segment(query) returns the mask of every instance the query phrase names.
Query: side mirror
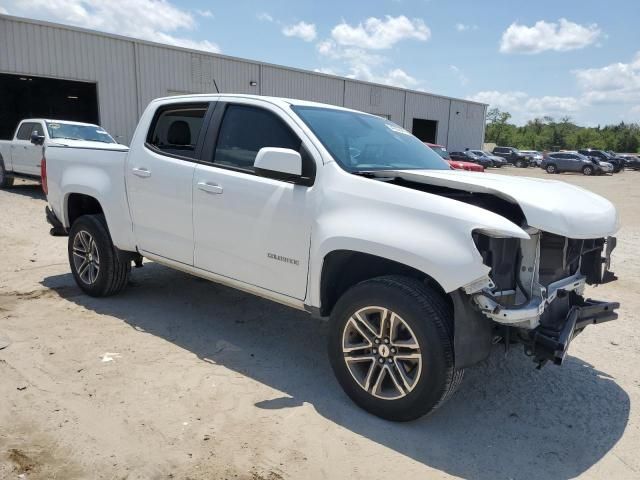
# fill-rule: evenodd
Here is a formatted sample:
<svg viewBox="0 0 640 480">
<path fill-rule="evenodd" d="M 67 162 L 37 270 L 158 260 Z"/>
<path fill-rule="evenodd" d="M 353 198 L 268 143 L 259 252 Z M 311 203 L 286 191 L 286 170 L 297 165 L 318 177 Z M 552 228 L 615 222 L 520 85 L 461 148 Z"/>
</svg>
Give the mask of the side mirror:
<svg viewBox="0 0 640 480">
<path fill-rule="evenodd" d="M 304 180 L 309 180 L 302 177 L 302 159 L 300 153 L 294 150 L 290 149 L 271 147 L 264 147 L 259 150 L 254 162 L 254 169 L 257 174 L 264 177 L 280 180 L 289 181 L 296 183 L 305 183 Z"/>
<path fill-rule="evenodd" d="M 30 142 L 35 145 L 43 145 L 44 143 L 45 138 L 43 135 L 39 135 L 36 131 L 32 131 L 30 139 Z"/>
</svg>

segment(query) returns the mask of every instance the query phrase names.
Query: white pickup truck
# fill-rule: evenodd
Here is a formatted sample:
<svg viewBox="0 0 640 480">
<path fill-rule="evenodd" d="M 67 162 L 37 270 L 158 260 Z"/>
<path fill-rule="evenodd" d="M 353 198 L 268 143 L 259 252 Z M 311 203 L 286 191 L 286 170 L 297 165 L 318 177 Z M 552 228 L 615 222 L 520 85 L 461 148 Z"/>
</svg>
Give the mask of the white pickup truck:
<svg viewBox="0 0 640 480">
<path fill-rule="evenodd" d="M 619 217 L 609 200 L 563 182 L 453 171 L 442 158 L 402 128 L 382 118 L 343 108 L 297 100 L 243 95 L 196 95 L 153 100 L 142 116 L 127 154 L 99 147 L 89 150 L 46 147 L 47 215 L 54 234 L 68 234 L 69 265 L 80 289 L 92 296 L 108 296 L 125 288 L 132 263 L 141 266 L 142 257 L 330 319 L 329 359 L 342 388 L 359 405 L 378 416 L 397 421 L 411 420 L 431 411 L 451 395 L 462 378 L 464 369 L 486 358 L 495 342 L 509 347 L 519 342 L 537 364 L 562 363 L 571 340 L 588 325 L 615 319 L 618 304 L 583 298 L 584 285 L 604 283 L 616 279 L 609 269 Z"/>
<path fill-rule="evenodd" d="M 6 188 L 12 186 L 15 178 L 23 178 L 41 180 L 41 162 L 43 154 L 43 147 L 51 145 L 80 148 L 86 147 L 90 148 L 97 144 L 108 144 L 110 148 L 127 150 L 127 147 L 120 145 L 103 129 L 97 125 L 85 123 L 37 118 L 22 120 L 15 131 L 14 138 L 8 141 L 0 141 L 0 188 Z"/>
</svg>

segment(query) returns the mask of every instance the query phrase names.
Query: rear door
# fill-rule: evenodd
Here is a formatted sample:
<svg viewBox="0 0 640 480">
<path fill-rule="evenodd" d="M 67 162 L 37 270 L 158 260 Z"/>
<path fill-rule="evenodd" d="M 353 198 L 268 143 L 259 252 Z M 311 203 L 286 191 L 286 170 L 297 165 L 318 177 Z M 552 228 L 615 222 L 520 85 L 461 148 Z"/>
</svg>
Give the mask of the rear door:
<svg viewBox="0 0 640 480">
<path fill-rule="evenodd" d="M 30 140 L 33 132 L 35 132 L 39 135 L 44 135 L 42 124 L 38 122 L 23 122 L 18 129 L 16 136 L 11 145 L 13 169 L 16 173 L 20 173 L 30 175 L 40 175 L 40 166 L 42 158 L 42 146 L 32 144 Z"/>
<path fill-rule="evenodd" d="M 299 151 L 303 158 L 303 175 L 312 178 L 316 169 L 316 162 L 310 153 L 312 147 L 297 126 L 288 124 L 279 108 L 268 103 L 242 102 L 220 104 L 216 110 L 206 144 L 211 143 L 209 158 L 203 157 L 204 162 L 196 167 L 193 183 L 195 248 L 194 266 L 208 271 L 300 300 L 305 298 L 306 291 L 314 190 L 312 186 L 299 185 L 255 175 L 253 163 L 258 152 L 263 147 L 289 148 Z"/>
<path fill-rule="evenodd" d="M 193 265 L 192 185 L 196 162 L 200 156 L 206 121 L 213 107 L 209 102 L 187 102 L 161 105 L 155 113 L 143 145 L 135 145 L 128 155 L 126 175 L 128 196 L 137 244 L 140 250 L 188 265 Z"/>
</svg>

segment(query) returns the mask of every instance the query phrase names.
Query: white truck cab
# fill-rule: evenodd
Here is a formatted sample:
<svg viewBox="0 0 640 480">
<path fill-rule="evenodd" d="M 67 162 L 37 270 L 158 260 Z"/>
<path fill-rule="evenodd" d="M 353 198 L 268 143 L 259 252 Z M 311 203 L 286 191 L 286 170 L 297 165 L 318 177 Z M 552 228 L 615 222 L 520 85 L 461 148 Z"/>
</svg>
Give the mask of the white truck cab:
<svg viewBox="0 0 640 480">
<path fill-rule="evenodd" d="M 615 319 L 618 303 L 593 301 L 583 297 L 584 286 L 615 280 L 609 269 L 619 219 L 612 203 L 590 192 L 559 182 L 451 170 L 441 157 L 401 127 L 385 119 L 349 109 L 298 100 L 246 95 L 194 95 L 153 100 L 142 115 L 128 152 L 97 145 L 89 149 L 45 148 L 48 217 L 53 234 L 68 235 L 69 263 L 78 287 L 91 296 L 107 296 L 124 289 L 133 263 L 142 267 L 142 257 L 330 319 L 329 358 L 341 386 L 356 403 L 376 415 L 393 420 L 410 420 L 432 411 L 454 392 L 465 369 L 484 359 L 498 340 L 509 346 L 519 342 L 538 365 L 562 362 L 572 339 L 588 325 Z"/>
<path fill-rule="evenodd" d="M 11 186 L 14 178 L 26 178 L 40 181 L 41 171 L 41 162 L 43 155 L 43 147 L 52 145 L 77 148 L 89 146 L 93 146 L 96 142 L 101 144 L 118 145 L 115 141 L 104 129 L 97 125 L 87 123 L 38 118 L 23 119 L 16 128 L 13 139 L 8 141 L 0 141 L 0 188 Z M 127 148 L 120 145 L 118 148 Z"/>
</svg>

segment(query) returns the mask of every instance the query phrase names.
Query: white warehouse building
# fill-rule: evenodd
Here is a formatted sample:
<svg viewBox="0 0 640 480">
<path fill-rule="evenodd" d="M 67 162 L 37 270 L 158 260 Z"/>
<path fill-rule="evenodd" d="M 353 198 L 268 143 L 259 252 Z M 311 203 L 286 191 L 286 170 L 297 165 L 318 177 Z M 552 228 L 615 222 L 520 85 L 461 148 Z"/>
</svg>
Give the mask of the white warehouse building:
<svg viewBox="0 0 640 480">
<path fill-rule="evenodd" d="M 0 139 L 10 138 L 18 122 L 23 118 L 40 117 L 83 121 L 100 124 L 122 143 L 128 144 L 141 114 L 152 99 L 165 96 L 192 93 L 216 93 L 216 85 L 221 93 L 245 93 L 311 100 L 355 109 L 386 117 L 410 131 L 423 141 L 445 145 L 451 150 L 477 149 L 483 146 L 486 110 L 485 104 L 308 71 L 161 44 L 53 23 L 0 15 Z"/>
</svg>

